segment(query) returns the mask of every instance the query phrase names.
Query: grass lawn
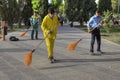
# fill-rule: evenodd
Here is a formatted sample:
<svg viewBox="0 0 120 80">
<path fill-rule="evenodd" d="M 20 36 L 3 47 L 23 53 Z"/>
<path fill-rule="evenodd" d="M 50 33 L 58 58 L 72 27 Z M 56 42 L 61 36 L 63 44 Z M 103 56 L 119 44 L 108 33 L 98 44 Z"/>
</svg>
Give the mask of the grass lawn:
<svg viewBox="0 0 120 80">
<path fill-rule="evenodd" d="M 114 42 L 118 44 L 120 44 L 120 27 L 118 28 L 109 28 L 109 31 L 111 32 L 107 33 L 104 28 L 101 28 L 101 37 L 110 41 Z M 75 26 L 78 28 L 87 32 L 86 26 L 81 27 L 79 26 Z"/>
</svg>

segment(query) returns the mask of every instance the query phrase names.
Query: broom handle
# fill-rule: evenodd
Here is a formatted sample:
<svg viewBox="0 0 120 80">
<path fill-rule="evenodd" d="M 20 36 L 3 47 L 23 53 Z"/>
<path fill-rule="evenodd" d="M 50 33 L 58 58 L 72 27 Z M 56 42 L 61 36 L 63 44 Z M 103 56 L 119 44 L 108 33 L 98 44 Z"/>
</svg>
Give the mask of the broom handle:
<svg viewBox="0 0 120 80">
<path fill-rule="evenodd" d="M 97 28 L 99 27 L 94 27 L 91 31 L 92 31 Z M 109 17 L 114 14 L 112 14 L 112 13 L 107 16 Z M 100 24 L 96 25 L 98 26 Z M 103 20 L 104 20 L 104 19 L 103 18 Z"/>
<path fill-rule="evenodd" d="M 30 28 L 26 28 L 28 29 L 24 32 L 28 32 L 32 27 L 28 27 Z"/>
<path fill-rule="evenodd" d="M 44 39 L 32 50 L 32 53 L 35 52 L 36 49 L 42 44 L 49 34 L 49 32 Z"/>
<path fill-rule="evenodd" d="M 32 50 L 32 53 L 35 52 L 35 51 L 44 41 L 48 36 L 50 34 L 48 33 L 42 41 Z M 56 27 L 52 30 L 53 31 Z"/>
<path fill-rule="evenodd" d="M 79 43 L 82 39 L 82 38 L 78 40 L 77 43 Z"/>
</svg>

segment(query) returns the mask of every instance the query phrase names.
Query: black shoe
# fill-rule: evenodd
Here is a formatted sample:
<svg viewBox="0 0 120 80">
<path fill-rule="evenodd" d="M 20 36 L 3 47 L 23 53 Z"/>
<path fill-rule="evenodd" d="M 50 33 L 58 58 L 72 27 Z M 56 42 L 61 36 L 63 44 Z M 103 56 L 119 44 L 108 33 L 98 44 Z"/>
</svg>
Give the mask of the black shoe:
<svg viewBox="0 0 120 80">
<path fill-rule="evenodd" d="M 36 40 L 38 40 L 38 37 L 36 37 Z"/>
<path fill-rule="evenodd" d="M 34 40 L 34 38 L 31 38 L 31 40 Z"/>
<path fill-rule="evenodd" d="M 95 55 L 95 53 L 93 52 L 88 53 L 91 55 Z"/>
<path fill-rule="evenodd" d="M 50 62 L 51 63 L 53 63 L 57 60 L 53 58 L 49 58 Z"/>
<path fill-rule="evenodd" d="M 54 60 L 52 59 L 51 58 L 50 63 L 54 63 Z"/>
<path fill-rule="evenodd" d="M 55 62 L 56 60 L 57 62 L 57 60 L 53 58 L 52 60 Z"/>
<path fill-rule="evenodd" d="M 50 62 L 50 63 L 54 63 L 53 57 L 49 57 L 51 58 L 48 58 Z"/>
<path fill-rule="evenodd" d="M 102 54 L 104 53 L 100 50 L 96 52 L 98 53 L 96 54 Z"/>
</svg>

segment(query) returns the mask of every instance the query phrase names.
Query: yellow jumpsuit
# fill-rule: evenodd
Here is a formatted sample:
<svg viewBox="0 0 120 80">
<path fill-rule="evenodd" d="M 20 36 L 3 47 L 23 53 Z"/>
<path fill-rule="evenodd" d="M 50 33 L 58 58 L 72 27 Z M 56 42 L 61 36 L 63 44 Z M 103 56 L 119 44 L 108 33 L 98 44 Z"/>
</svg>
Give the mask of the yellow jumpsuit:
<svg viewBox="0 0 120 80">
<path fill-rule="evenodd" d="M 49 15 L 47 15 L 44 18 L 42 22 L 41 29 L 42 29 L 45 38 L 46 37 L 46 40 L 45 41 L 46 41 L 47 51 L 48 51 L 48 57 L 50 59 L 53 58 L 54 41 L 55 41 L 56 35 L 57 34 L 57 28 L 58 28 L 58 26 L 60 26 L 60 23 L 59 24 L 58 17 L 56 15 L 53 16 L 53 18 L 50 18 Z M 51 30 L 52 32 L 51 34 L 48 34 L 48 32 Z M 47 37 L 46 36 L 47 36 Z"/>
</svg>

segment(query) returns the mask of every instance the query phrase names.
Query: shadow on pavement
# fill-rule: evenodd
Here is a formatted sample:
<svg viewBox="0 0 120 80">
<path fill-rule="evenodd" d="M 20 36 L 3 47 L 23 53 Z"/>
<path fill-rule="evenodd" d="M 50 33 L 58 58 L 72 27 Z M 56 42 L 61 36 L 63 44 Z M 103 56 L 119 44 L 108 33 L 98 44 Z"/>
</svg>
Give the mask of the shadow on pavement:
<svg viewBox="0 0 120 80">
<path fill-rule="evenodd" d="M 41 70 L 54 69 L 65 68 L 81 65 L 78 63 L 86 62 L 114 62 L 112 61 L 116 62 L 114 61 L 120 61 L 120 58 L 114 58 L 110 59 L 58 59 L 55 63 L 51 64 L 54 66 L 50 66 L 39 68 L 37 69 Z M 61 63 L 69 63 L 70 62 L 74 62 L 74 64 L 70 65 L 72 64 L 68 64 L 61 66 L 56 65 L 54 64 Z M 89 63 L 87 63 L 87 64 L 88 64 Z"/>
<path fill-rule="evenodd" d="M 0 52 L 23 52 L 30 51 L 30 49 L 17 48 L 4 48 L 6 49 L 2 48 L 1 47 Z"/>
<path fill-rule="evenodd" d="M 104 55 L 119 55 L 120 53 L 120 52 L 104 52 Z"/>
<path fill-rule="evenodd" d="M 27 41 L 32 39 L 18 39 L 20 40 L 15 42 L 23 41 Z M 31 41 L 39 40 L 43 40 L 43 38 L 37 38 L 39 39 L 34 39 Z M 13 41 L 12 40 L 12 42 L 13 42 Z"/>
<path fill-rule="evenodd" d="M 120 58 L 110 58 L 112 59 L 108 58 L 110 59 L 61 59 L 57 60 L 56 64 L 57 63 L 61 63 L 70 62 L 107 62 L 120 61 Z"/>
<path fill-rule="evenodd" d="M 77 66 L 79 64 L 74 64 L 76 65 L 70 65 L 58 66 L 53 66 L 49 67 L 39 68 L 40 70 L 53 69 L 63 68 L 67 67 L 65 68 L 70 67 Z M 55 64 L 55 63 L 54 62 L 54 64 Z"/>
</svg>

